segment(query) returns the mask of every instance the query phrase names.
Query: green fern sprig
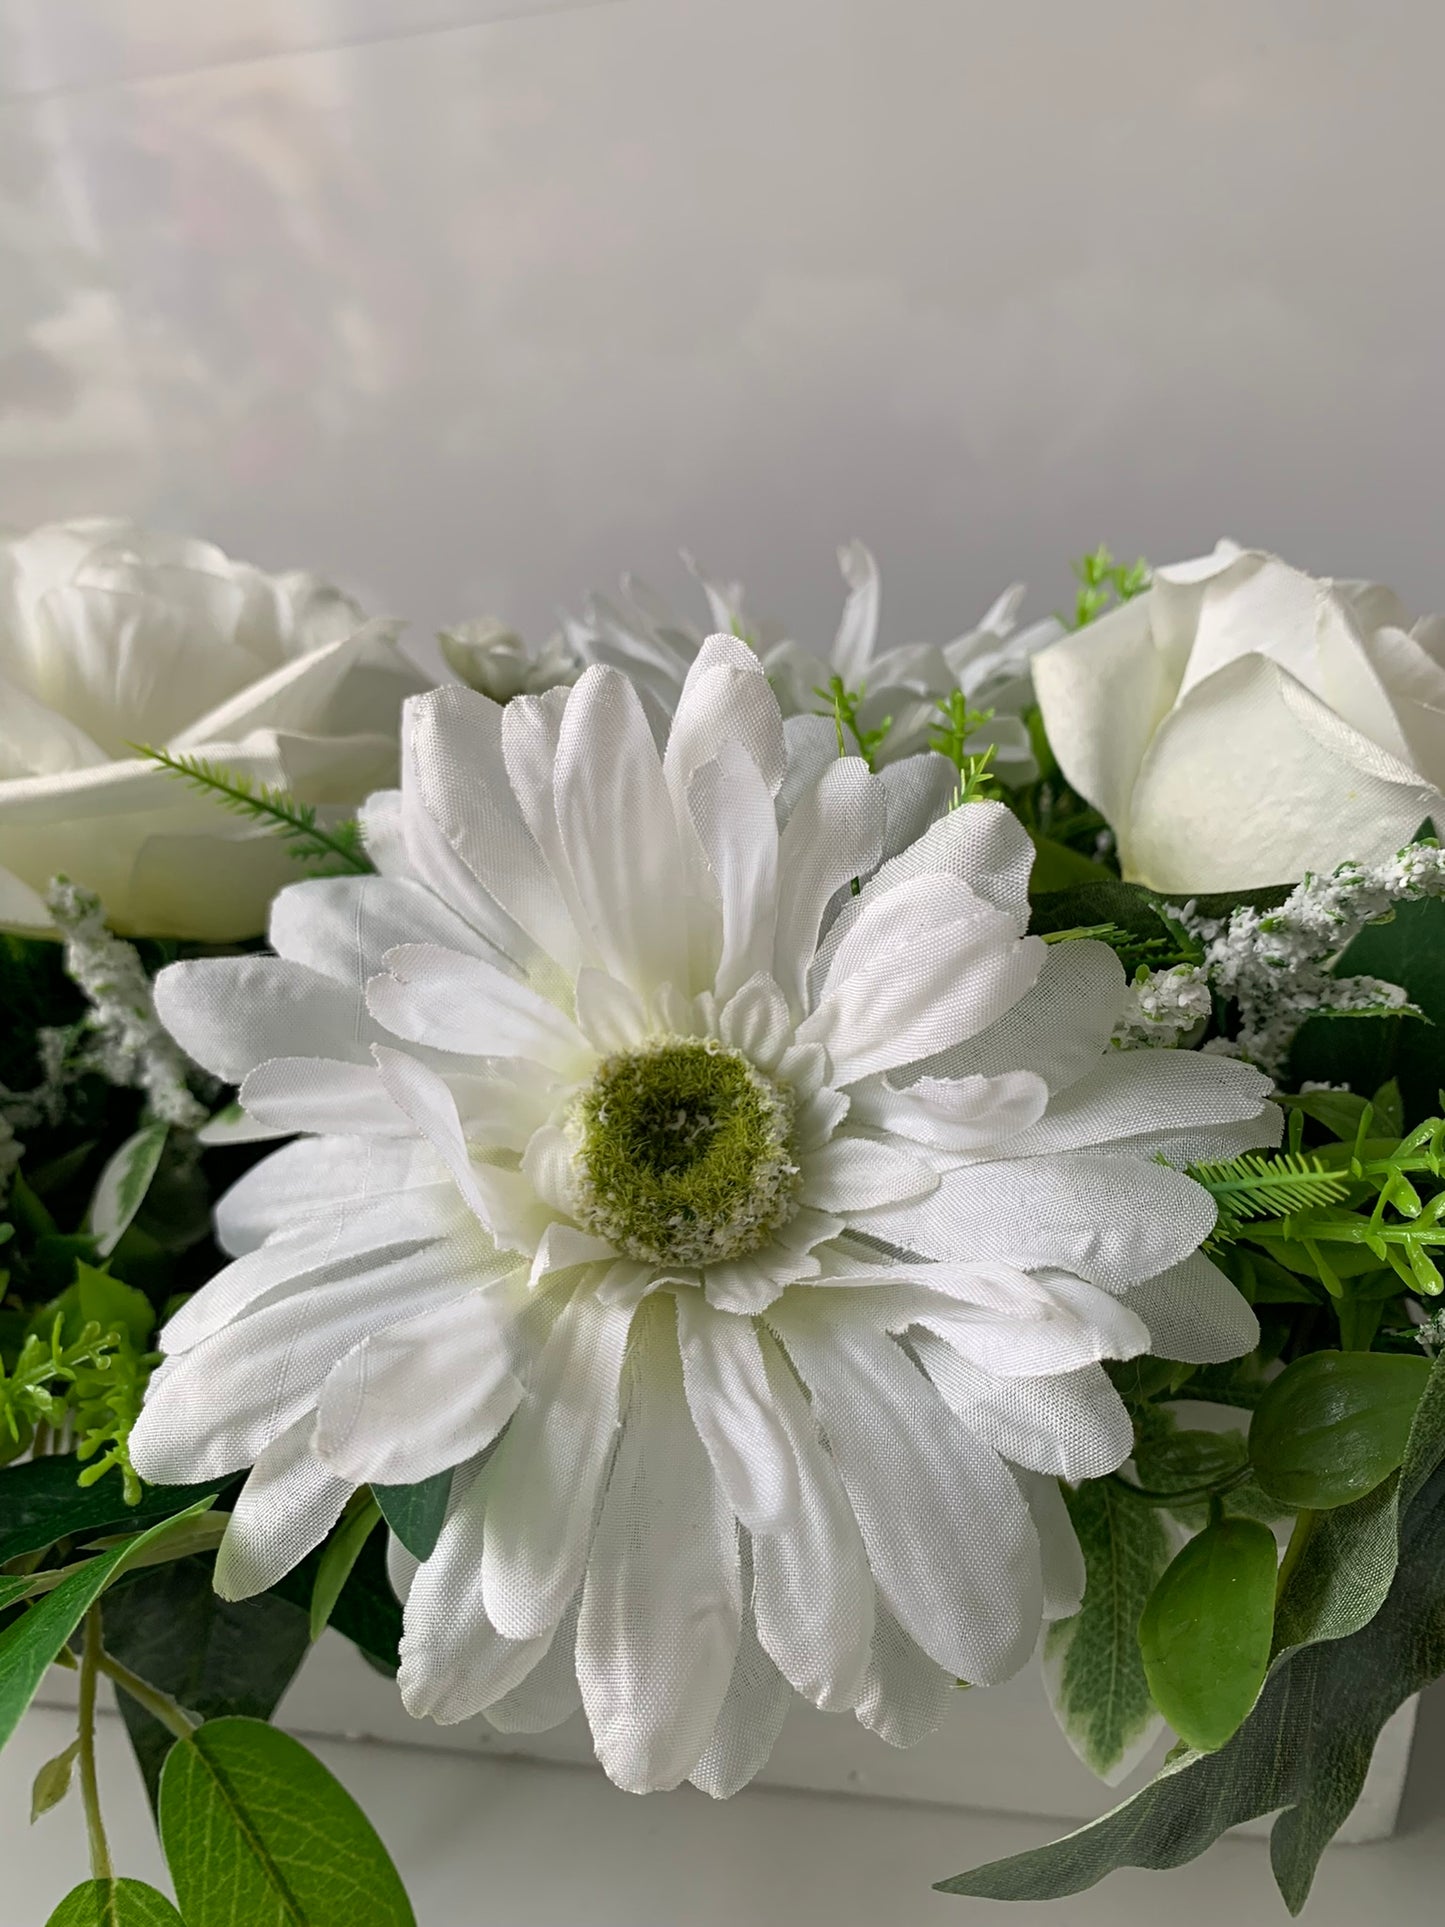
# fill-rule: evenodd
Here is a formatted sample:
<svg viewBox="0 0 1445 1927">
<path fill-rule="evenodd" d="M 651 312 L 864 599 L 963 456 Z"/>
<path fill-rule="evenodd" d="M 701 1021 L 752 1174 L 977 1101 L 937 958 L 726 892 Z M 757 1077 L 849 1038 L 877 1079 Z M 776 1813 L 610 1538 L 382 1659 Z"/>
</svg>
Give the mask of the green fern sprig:
<svg viewBox="0 0 1445 1927">
<path fill-rule="evenodd" d="M 1214 1235 L 1216 1240 L 1249 1221 L 1284 1216 L 1340 1203 L 1348 1194 L 1351 1182 L 1348 1173 L 1327 1169 L 1319 1159 L 1305 1152 L 1286 1152 L 1270 1156 L 1252 1151 L 1230 1160 L 1193 1165 L 1188 1173 L 1216 1200 L 1219 1216 Z"/>
<path fill-rule="evenodd" d="M 223 808 L 261 824 L 291 845 L 291 854 L 299 860 L 336 863 L 352 873 L 369 874 L 373 869 L 362 842 L 360 826 L 354 819 L 323 828 L 314 806 L 304 803 L 281 788 L 258 784 L 248 774 L 223 768 L 201 757 L 175 753 L 148 745 L 135 745 L 138 754 L 187 782 L 191 787 L 214 796 Z"/>
</svg>

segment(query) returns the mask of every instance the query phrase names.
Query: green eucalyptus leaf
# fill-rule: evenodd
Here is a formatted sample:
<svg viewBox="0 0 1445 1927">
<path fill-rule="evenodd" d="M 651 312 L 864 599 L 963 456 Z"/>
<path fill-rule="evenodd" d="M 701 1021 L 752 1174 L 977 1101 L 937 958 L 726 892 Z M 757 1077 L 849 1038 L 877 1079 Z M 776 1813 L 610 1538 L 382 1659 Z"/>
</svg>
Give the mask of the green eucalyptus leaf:
<svg viewBox="0 0 1445 1927">
<path fill-rule="evenodd" d="M 1191 1860 L 1234 1824 L 1277 1812 L 1270 1853 L 1276 1880 L 1292 1914 L 1303 1907 L 1320 1854 L 1358 1799 L 1379 1730 L 1402 1701 L 1445 1673 L 1445 1360 L 1438 1360 L 1418 1407 L 1400 1472 L 1355 1504 L 1316 1516 L 1275 1612 L 1275 1658 L 1256 1708 L 1225 1747 L 1209 1755 L 1191 1751 L 1171 1760 L 1153 1782 L 1105 1816 L 1042 1848 L 995 1862 L 940 1883 L 941 1891 L 1002 1900 L 1043 1900 L 1083 1891 L 1120 1866 L 1171 1868 Z"/>
<path fill-rule="evenodd" d="M 109 1256 L 138 1212 L 157 1170 L 167 1142 L 169 1127 L 165 1122 L 151 1122 L 130 1136 L 108 1160 L 96 1185 L 89 1212 L 89 1224 L 100 1257 Z"/>
<path fill-rule="evenodd" d="M 64 1799 L 71 1785 L 73 1769 L 79 1749 L 78 1737 L 57 1755 L 43 1764 L 38 1771 L 32 1785 L 30 1819 L 32 1824 Z"/>
<path fill-rule="evenodd" d="M 1382 1353 L 1321 1351 L 1297 1359 L 1268 1388 L 1255 1413 L 1250 1434 L 1250 1458 L 1264 1491 L 1294 1509 L 1322 1510 L 1349 1503 L 1371 1490 L 1399 1466 L 1404 1456 L 1415 1410 L 1431 1370 L 1424 1358 Z"/>
<path fill-rule="evenodd" d="M 1147 1599 L 1168 1563 L 1172 1546 L 1160 1512 L 1110 1479 L 1100 1479 L 1063 1492 L 1085 1557 L 1086 1589 L 1079 1613 L 1048 1628 L 1044 1646 L 1044 1673 L 1055 1716 L 1075 1753 L 1098 1776 L 1112 1784 L 1129 1771 L 1151 1744 L 1161 1724 L 1146 1682 L 1136 1631 Z"/>
<path fill-rule="evenodd" d="M 372 1493 L 390 1529 L 413 1557 L 425 1562 L 434 1550 L 445 1520 L 453 1478 L 452 1470 L 448 1470 L 414 1484 L 398 1486 L 372 1485 Z"/>
<path fill-rule="evenodd" d="M 228 1481 L 215 1481 L 201 1486 L 146 1488 L 137 1506 L 126 1507 L 120 1474 L 105 1476 L 94 1485 L 81 1489 L 76 1481 L 83 1469 L 73 1454 L 48 1456 L 0 1470 L 0 1566 L 22 1554 L 43 1550 L 58 1541 L 117 1527 L 133 1531 L 181 1513 L 202 1498 L 214 1498 Z"/>
<path fill-rule="evenodd" d="M 320 1762 L 295 1739 L 259 1721 L 228 1718 L 206 1723 L 171 1749 L 162 1772 L 159 1819 L 162 1843 L 186 1927 L 388 1927 L 415 1927 L 415 1918 L 400 1879 L 378 1836 L 353 1800 Z"/>
<path fill-rule="evenodd" d="M 311 1596 L 309 1615 L 310 1638 L 314 1642 L 326 1628 L 341 1592 L 370 1536 L 382 1517 L 380 1508 L 368 1488 L 360 1488 L 352 1497 L 337 1528 L 330 1536 L 322 1549 Z"/>
<path fill-rule="evenodd" d="M 93 1557 L 0 1632 L 0 1746 L 9 1740 L 46 1672 L 94 1602 L 136 1556 L 162 1538 L 178 1521 L 194 1518 L 210 1508 L 209 1497 L 174 1519 L 166 1520 Z"/>
<path fill-rule="evenodd" d="M 210 1559 L 192 1558 L 126 1575 L 105 1599 L 105 1643 L 110 1654 L 203 1720 L 232 1715 L 269 1719 L 310 1648 L 306 1612 L 271 1592 L 239 1601 L 222 1600 L 213 1588 Z M 157 1799 L 162 1762 L 176 1740 L 172 1732 L 121 1690 L 116 1697 L 153 1805 Z"/>
<path fill-rule="evenodd" d="M 155 1888 L 134 1879 L 123 1878 L 86 1881 L 73 1889 L 50 1916 L 45 1927 L 186 1927 L 173 1904 Z"/>
<path fill-rule="evenodd" d="M 1276 1542 L 1268 1527 L 1246 1519 L 1222 1519 L 1210 1525 L 1180 1551 L 1155 1586 L 1141 1617 L 1138 1634 L 1144 1669 L 1155 1704 L 1176 1733 L 1194 1749 L 1211 1752 L 1224 1744 L 1242 1723 L 1257 1699 L 1270 1659 L 1277 1562 Z"/>
</svg>

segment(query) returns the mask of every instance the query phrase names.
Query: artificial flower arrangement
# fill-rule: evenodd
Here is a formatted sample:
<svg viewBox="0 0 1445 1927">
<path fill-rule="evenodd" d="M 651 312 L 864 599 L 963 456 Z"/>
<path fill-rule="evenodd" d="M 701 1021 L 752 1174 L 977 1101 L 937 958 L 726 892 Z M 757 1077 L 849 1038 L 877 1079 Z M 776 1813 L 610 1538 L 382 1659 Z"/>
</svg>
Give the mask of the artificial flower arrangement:
<svg viewBox="0 0 1445 1927">
<path fill-rule="evenodd" d="M 312 577 L 268 577 L 204 545 L 95 522 L 44 529 L 0 549 L 3 1303 L 0 1313 L 0 1739 L 56 1664 L 78 1672 L 78 1738 L 35 1782 L 36 1816 L 80 1784 L 93 1860 L 51 1927 L 280 1922 L 396 1927 L 414 1916 L 378 1835 L 320 1763 L 267 1719 L 326 1625 L 390 1675 L 413 1715 L 536 1733 L 583 1710 L 602 1766 L 620 1787 L 735 1793 L 763 1766 L 795 1696 L 906 1747 L 1039 1650 L 1063 1736 L 1103 1779 L 1122 1778 L 1168 1725 L 1179 1744 L 1143 1791 L 1056 1844 L 940 1882 L 946 1892 L 1033 1900 L 1075 1892 L 1120 1865 L 1179 1865 L 1239 1820 L 1274 1813 L 1273 1871 L 1292 1912 L 1357 1795 L 1384 1720 L 1445 1667 L 1445 1324 L 1435 1310 L 1445 1235 L 1445 863 L 1430 825 L 1445 774 L 1445 630 L 1368 584 L 1320 581 L 1232 544 L 1176 569 L 1084 558 L 1071 616 L 1019 631 L 1015 590 L 955 642 L 879 648 L 878 571 L 859 544 L 842 552 L 847 605 L 832 649 L 816 652 L 751 620 L 738 589 L 701 577 L 710 620 L 694 629 L 637 584 L 570 621 L 541 652 L 480 621 L 442 638 L 457 683 L 428 691 L 381 625 Z M 116 1870 L 96 1780 L 99 1679 L 112 1680 L 155 1810 L 177 1902 Z"/>
</svg>

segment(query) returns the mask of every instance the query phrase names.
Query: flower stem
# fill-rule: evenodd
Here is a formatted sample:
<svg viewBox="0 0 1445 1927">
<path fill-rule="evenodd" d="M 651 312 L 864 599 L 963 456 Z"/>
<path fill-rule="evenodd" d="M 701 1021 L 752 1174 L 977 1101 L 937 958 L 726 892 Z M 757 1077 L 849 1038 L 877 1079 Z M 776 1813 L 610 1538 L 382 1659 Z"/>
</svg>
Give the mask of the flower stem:
<svg viewBox="0 0 1445 1927">
<path fill-rule="evenodd" d="M 188 1739 L 197 1729 L 199 1722 L 191 1718 L 173 1697 L 147 1682 L 102 1649 L 96 1660 L 97 1668 L 178 1739 Z"/>
<path fill-rule="evenodd" d="M 78 1761 L 81 1792 L 86 1821 L 92 1876 L 97 1881 L 110 1881 L 113 1877 L 113 1867 L 100 1809 L 95 1748 L 95 1713 L 97 1672 L 101 1658 L 101 1613 L 98 1603 L 91 1606 L 86 1615 L 79 1685 L 78 1716 Z"/>
</svg>

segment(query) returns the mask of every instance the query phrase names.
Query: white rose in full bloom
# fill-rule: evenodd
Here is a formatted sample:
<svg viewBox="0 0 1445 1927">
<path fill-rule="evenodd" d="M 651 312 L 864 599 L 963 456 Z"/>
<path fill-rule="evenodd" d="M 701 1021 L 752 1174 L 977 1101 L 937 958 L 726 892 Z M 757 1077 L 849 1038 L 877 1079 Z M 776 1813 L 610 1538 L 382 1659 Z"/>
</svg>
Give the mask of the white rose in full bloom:
<svg viewBox="0 0 1445 1927">
<path fill-rule="evenodd" d="M 526 639 L 491 617 L 472 619 L 440 634 L 438 640 L 445 662 L 464 684 L 500 704 L 522 694 L 537 694 L 575 682 L 583 666 L 572 654 L 563 635 L 556 632 L 539 647 L 530 646 Z"/>
<path fill-rule="evenodd" d="M 263 930 L 269 901 L 298 871 L 278 838 L 132 752 L 138 743 L 198 755 L 320 805 L 354 806 L 395 768 L 399 705 L 424 683 L 396 650 L 390 626 L 363 623 L 360 609 L 338 590 L 303 572 L 270 576 L 202 541 L 146 531 L 117 520 L 94 519 L 49 525 L 0 543 L 0 926 L 33 932 L 51 927 L 44 894 L 51 878 L 61 873 L 99 893 L 113 927 L 131 933 L 229 942 Z"/>
<path fill-rule="evenodd" d="M 1211 556 L 1156 571 L 1150 590 L 1034 658 L 1035 686 L 1050 741 L 1068 782 L 1103 813 L 1116 833 L 1123 876 L 1164 892 L 1223 891 L 1292 882 L 1348 860 L 1380 861 L 1406 843 L 1438 802 L 1445 779 L 1445 617 L 1414 622 L 1390 590 L 1374 584 L 1313 578 L 1274 557 L 1223 541 Z"/>
</svg>

